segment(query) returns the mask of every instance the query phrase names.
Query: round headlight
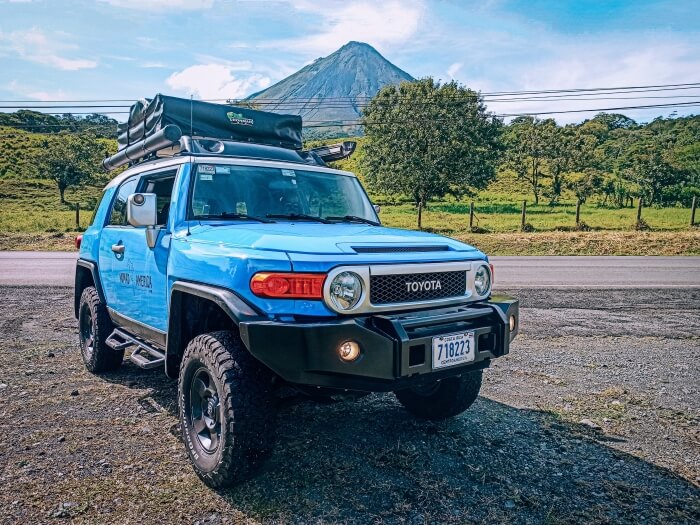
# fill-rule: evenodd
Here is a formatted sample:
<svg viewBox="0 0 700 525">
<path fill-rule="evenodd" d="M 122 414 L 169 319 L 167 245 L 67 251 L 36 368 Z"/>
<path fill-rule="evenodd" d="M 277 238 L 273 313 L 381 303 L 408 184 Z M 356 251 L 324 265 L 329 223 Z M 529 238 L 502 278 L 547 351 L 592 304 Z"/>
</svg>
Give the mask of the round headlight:
<svg viewBox="0 0 700 525">
<path fill-rule="evenodd" d="M 491 285 L 491 278 L 489 268 L 485 265 L 480 265 L 475 274 L 474 282 L 475 288 L 477 295 L 482 296 L 488 295 L 490 291 Z"/>
<path fill-rule="evenodd" d="M 349 310 L 355 307 L 361 298 L 362 290 L 362 280 L 355 272 L 340 272 L 332 281 L 329 290 L 330 298 L 334 306 L 339 310 Z"/>
</svg>

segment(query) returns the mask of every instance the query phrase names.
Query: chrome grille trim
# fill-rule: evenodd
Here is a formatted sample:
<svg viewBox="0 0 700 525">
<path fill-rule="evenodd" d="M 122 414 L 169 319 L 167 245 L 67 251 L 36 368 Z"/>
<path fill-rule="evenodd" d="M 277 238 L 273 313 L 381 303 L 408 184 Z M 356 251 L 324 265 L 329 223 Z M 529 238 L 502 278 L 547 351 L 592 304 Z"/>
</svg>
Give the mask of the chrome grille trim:
<svg viewBox="0 0 700 525">
<path fill-rule="evenodd" d="M 331 310 L 340 314 L 353 315 L 365 313 L 374 313 L 390 311 L 400 311 L 462 304 L 485 299 L 489 296 L 477 296 L 474 287 L 474 272 L 479 265 L 488 264 L 484 261 L 463 261 L 421 264 L 411 263 L 400 264 L 345 266 L 337 267 L 329 271 L 327 279 L 325 280 L 323 292 L 326 305 Z M 370 293 L 371 277 L 381 275 L 397 275 L 453 272 L 462 271 L 466 272 L 466 287 L 462 296 L 375 305 L 370 302 Z M 362 294 L 360 300 L 354 309 L 348 311 L 336 310 L 330 300 L 330 285 L 335 276 L 344 271 L 350 271 L 359 275 L 363 282 Z"/>
</svg>

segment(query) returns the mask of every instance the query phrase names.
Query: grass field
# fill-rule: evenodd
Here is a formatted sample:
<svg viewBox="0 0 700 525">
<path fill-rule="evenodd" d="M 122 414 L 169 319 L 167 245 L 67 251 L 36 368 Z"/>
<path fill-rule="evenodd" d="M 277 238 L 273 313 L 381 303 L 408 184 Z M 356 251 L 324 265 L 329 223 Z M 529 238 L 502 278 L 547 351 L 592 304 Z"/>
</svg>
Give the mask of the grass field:
<svg viewBox="0 0 700 525">
<path fill-rule="evenodd" d="M 519 254 L 547 255 L 604 254 L 631 255 L 683 255 L 700 254 L 700 229 L 689 227 L 690 210 L 682 208 L 644 208 L 642 216 L 652 231 L 634 232 L 636 209 L 607 207 L 594 202 L 582 206 L 581 219 L 592 231 L 572 231 L 575 224 L 575 205 L 570 196 L 565 194 L 562 203 L 556 206 L 546 204 L 534 205 L 522 186 L 512 178 L 505 177 L 472 198 L 459 200 L 448 198 L 440 202 L 432 202 L 423 214 L 424 229 L 454 237 L 475 245 L 487 253 L 498 255 Z M 52 181 L 37 179 L 23 181 L 7 178 L 0 181 L 0 249 L 59 250 L 73 250 L 73 239 L 77 231 L 87 227 L 101 192 L 101 187 L 95 186 L 66 190 L 66 200 L 71 204 L 60 204 L 57 191 Z M 412 204 L 383 196 L 376 196 L 374 200 L 382 205 L 380 216 L 384 224 L 391 227 L 416 229 L 416 209 Z M 527 221 L 535 230 L 531 233 L 520 233 L 522 199 L 528 201 Z M 475 201 L 475 226 L 481 234 L 469 230 L 469 200 Z M 81 204 L 80 229 L 75 224 L 75 202 Z"/>
<path fill-rule="evenodd" d="M 475 201 L 475 217 L 474 226 L 484 232 L 513 232 L 520 231 L 522 201 L 504 201 L 499 202 Z M 469 202 L 432 202 L 423 215 L 423 227 L 437 232 L 449 234 L 469 232 Z M 596 205 L 583 205 L 581 211 L 580 220 L 593 230 L 605 230 L 620 231 L 633 229 L 636 219 L 636 208 L 618 208 Z M 535 206 L 528 203 L 526 221 L 537 231 L 559 231 L 575 228 L 575 204 L 565 204 L 552 207 L 546 204 Z M 642 217 L 653 231 L 680 231 L 689 229 L 690 210 L 683 208 L 648 208 L 643 210 Z M 384 223 L 391 226 L 405 228 L 416 228 L 416 210 L 413 205 L 406 203 L 393 205 L 383 205 L 381 216 Z"/>
<path fill-rule="evenodd" d="M 0 180 L 0 232 L 44 233 L 71 232 L 76 231 L 74 203 L 79 203 L 81 207 L 80 225 L 83 229 L 88 226 L 94 209 L 100 197 L 102 188 L 90 186 L 77 190 L 70 188 L 66 191 L 65 199 L 69 204 L 60 204 L 58 190 L 53 182 L 39 179 L 24 181 L 13 179 Z"/>
</svg>

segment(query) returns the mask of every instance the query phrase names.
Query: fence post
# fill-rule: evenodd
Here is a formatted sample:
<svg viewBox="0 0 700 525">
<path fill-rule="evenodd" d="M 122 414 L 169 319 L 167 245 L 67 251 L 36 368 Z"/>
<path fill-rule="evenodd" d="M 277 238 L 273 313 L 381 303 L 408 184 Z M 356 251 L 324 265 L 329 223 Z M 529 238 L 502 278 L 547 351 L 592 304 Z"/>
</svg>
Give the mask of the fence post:
<svg viewBox="0 0 700 525">
<path fill-rule="evenodd" d="M 641 220 L 642 208 L 643 203 L 643 199 L 640 197 L 639 199 L 637 211 L 637 217 L 636 219 L 638 224 Z"/>
<path fill-rule="evenodd" d="M 580 210 L 581 204 L 580 200 L 577 200 L 576 211 L 575 221 L 577 226 L 580 224 Z"/>
<path fill-rule="evenodd" d="M 80 204 L 78 203 L 76 203 L 76 210 L 75 219 L 76 229 L 79 229 L 80 227 Z"/>
<path fill-rule="evenodd" d="M 690 226 L 694 226 L 695 222 L 696 208 L 696 196 L 693 196 L 691 208 L 691 213 Z"/>
<path fill-rule="evenodd" d="M 524 200 L 522 205 L 521 220 L 521 231 L 524 231 L 526 226 L 526 200 Z"/>
<path fill-rule="evenodd" d="M 474 204 L 473 200 L 470 204 L 470 211 L 469 226 L 470 230 L 473 229 L 474 211 Z M 693 200 L 693 204 L 695 201 L 696 200 Z"/>
</svg>

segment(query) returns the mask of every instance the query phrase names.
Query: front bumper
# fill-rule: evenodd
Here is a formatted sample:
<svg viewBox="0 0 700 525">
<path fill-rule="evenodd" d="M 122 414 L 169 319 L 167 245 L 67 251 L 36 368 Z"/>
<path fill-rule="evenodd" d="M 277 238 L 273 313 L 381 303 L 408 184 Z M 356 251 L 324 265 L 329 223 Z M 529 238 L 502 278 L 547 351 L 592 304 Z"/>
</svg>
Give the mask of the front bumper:
<svg viewBox="0 0 700 525">
<path fill-rule="evenodd" d="M 519 325 L 519 304 L 517 300 L 506 296 L 493 296 L 491 300 L 462 306 L 407 312 L 389 315 L 372 315 L 307 322 L 245 321 L 239 324 L 241 337 L 251 354 L 288 382 L 301 385 L 367 392 L 397 390 L 487 367 L 492 359 L 508 353 L 510 343 L 517 333 Z M 475 331 L 475 360 L 471 363 L 436 370 L 432 370 L 432 337 L 440 335 L 469 331 Z M 360 358 L 350 363 L 342 361 L 337 354 L 337 347 L 348 340 L 359 342 L 362 353 Z M 509 325 L 510 316 L 515 316 L 515 329 L 511 331 Z"/>
</svg>

